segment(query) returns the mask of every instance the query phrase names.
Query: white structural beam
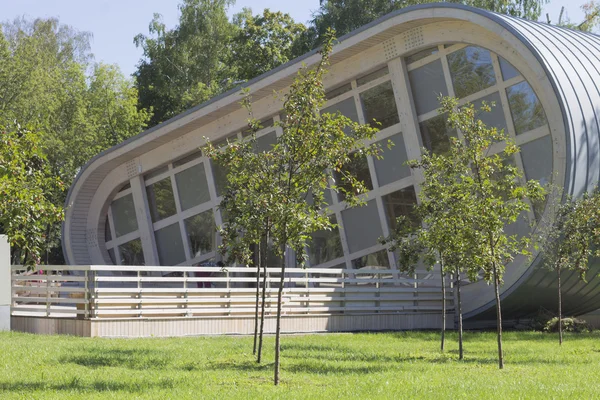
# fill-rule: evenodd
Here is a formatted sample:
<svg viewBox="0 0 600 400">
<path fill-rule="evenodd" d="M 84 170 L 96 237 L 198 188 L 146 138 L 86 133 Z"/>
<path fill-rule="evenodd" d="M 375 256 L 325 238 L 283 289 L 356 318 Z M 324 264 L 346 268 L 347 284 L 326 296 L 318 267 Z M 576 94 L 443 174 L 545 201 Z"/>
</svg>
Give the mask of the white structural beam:
<svg viewBox="0 0 600 400">
<path fill-rule="evenodd" d="M 10 254 L 10 246 L 8 241 L 8 237 L 4 235 L 0 235 L 0 331 L 6 331 L 10 330 L 10 316 L 11 294 L 11 277 Z"/>
</svg>

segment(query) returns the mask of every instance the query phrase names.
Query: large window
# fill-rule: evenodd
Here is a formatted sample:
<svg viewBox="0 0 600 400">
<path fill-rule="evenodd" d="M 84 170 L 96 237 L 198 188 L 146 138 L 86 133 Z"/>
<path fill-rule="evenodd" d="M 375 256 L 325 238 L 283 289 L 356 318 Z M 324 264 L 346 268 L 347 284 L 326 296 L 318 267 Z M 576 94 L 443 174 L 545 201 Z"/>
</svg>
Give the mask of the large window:
<svg viewBox="0 0 600 400">
<path fill-rule="evenodd" d="M 541 101 L 519 71 L 505 59 L 484 48 L 462 44 L 449 44 L 424 47 L 404 56 L 404 60 L 391 69 L 387 62 L 328 88 L 323 113 L 339 113 L 356 122 L 369 123 L 380 129 L 374 140 L 382 147 L 381 156 L 358 156 L 342 167 L 342 171 L 364 182 L 368 192 L 361 196 L 364 206 L 349 208 L 343 197 L 326 192 L 327 212 L 336 228 L 313 233 L 307 244 L 310 267 L 371 268 L 397 268 L 391 262 L 396 258 L 379 240 L 395 229 L 399 216 L 417 227 L 420 223 L 414 214 L 419 186 L 417 170 L 413 173 L 406 163 L 409 159 L 418 157 L 418 145 L 438 154 L 448 150 L 452 137 L 462 139 L 461 132 L 450 128 L 445 115 L 439 115 L 439 96 L 453 95 L 459 98 L 459 108 L 470 102 L 478 109 L 484 102 L 492 106 L 491 112 L 477 114 L 486 125 L 502 129 L 520 145 L 521 152 L 507 161 L 524 170 L 526 179 L 535 179 L 544 183 L 551 180 L 553 145 Z M 104 226 L 106 249 L 105 259 L 118 264 L 141 264 L 145 263 L 143 250 L 155 245 L 157 250 L 146 258 L 158 256 L 153 262 L 169 265 L 185 264 L 194 265 L 211 262 L 218 258 L 217 249 L 218 243 L 217 226 L 225 217 L 217 204 L 225 190 L 227 167 L 215 165 L 196 148 L 188 154 L 147 174 L 142 195 L 134 196 L 130 185 L 126 183 L 111 201 Z M 263 118 L 263 128 L 256 132 L 256 151 L 268 151 L 282 133 L 276 122 L 285 116 L 271 114 Z M 247 138 L 251 133 L 241 122 L 237 131 L 219 135 L 214 145 L 221 146 Z M 145 217 L 152 232 L 140 233 L 138 225 L 145 223 L 144 216 L 135 214 L 146 208 L 149 215 Z M 521 232 L 528 224 L 531 213 L 525 213 L 519 226 L 509 228 Z M 345 186 L 339 174 L 330 184 Z M 543 204 L 536 206 L 535 214 L 543 213 Z M 492 152 L 502 150 L 502 144 L 494 144 Z M 148 204 L 133 204 L 145 196 Z M 396 74 L 405 67 L 407 76 Z M 408 79 L 399 83 L 393 79 Z M 270 260 L 275 266 L 280 260 Z"/>
</svg>

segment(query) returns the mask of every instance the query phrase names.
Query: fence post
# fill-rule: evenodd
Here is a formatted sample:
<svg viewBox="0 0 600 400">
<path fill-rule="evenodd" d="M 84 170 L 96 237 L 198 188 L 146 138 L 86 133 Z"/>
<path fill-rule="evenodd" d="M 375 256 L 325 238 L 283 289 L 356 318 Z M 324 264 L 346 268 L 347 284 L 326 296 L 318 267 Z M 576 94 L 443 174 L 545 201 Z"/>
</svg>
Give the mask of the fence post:
<svg viewBox="0 0 600 400">
<path fill-rule="evenodd" d="M 6 330 L 10 330 L 10 312 L 12 292 L 12 274 L 10 260 L 10 247 L 7 235 L 0 235 L 0 331 Z"/>
</svg>

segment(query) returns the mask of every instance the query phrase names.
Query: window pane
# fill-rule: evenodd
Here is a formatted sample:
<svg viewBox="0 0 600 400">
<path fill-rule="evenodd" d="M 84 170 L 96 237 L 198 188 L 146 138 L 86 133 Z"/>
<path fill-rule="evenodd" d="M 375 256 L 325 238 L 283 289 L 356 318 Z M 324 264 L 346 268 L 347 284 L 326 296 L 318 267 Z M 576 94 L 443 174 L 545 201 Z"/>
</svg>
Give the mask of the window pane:
<svg viewBox="0 0 600 400">
<path fill-rule="evenodd" d="M 113 218 L 115 233 L 117 237 L 130 233 L 138 229 L 138 226 L 135 212 L 135 208 L 132 195 L 128 194 L 112 202 L 111 206 Z"/>
<path fill-rule="evenodd" d="M 385 67 L 363 76 L 357 79 L 357 86 L 360 86 L 384 76 L 388 74 L 388 69 L 387 64 Z"/>
<path fill-rule="evenodd" d="M 112 237 L 110 229 L 108 214 L 105 221 L 105 241 L 107 242 L 112 240 Z"/>
<path fill-rule="evenodd" d="M 141 243 L 141 239 L 136 239 L 119 246 L 120 260 L 120 265 L 130 265 L 141 266 L 145 265 L 144 257 Z"/>
<path fill-rule="evenodd" d="M 552 137 L 549 135 L 543 137 L 522 145 L 520 146 L 525 175 L 527 180 L 537 180 L 543 185 L 551 181 L 553 161 L 552 142 Z"/>
<path fill-rule="evenodd" d="M 352 261 L 352 267 L 355 269 L 365 268 L 368 269 L 389 269 L 390 267 L 388 255 L 386 250 L 382 250 L 375 253 L 370 254 L 359 258 Z"/>
<path fill-rule="evenodd" d="M 419 224 L 418 219 L 414 213 L 414 208 L 417 203 L 416 194 L 413 186 L 411 186 L 389 194 L 382 197 L 388 225 L 391 231 L 397 227 L 397 218 L 401 216 L 405 217 L 415 226 Z"/>
<path fill-rule="evenodd" d="M 174 162 L 173 161 L 173 166 L 174 168 L 185 164 L 201 157 L 202 156 L 202 152 L 201 151 L 197 151 Z"/>
<path fill-rule="evenodd" d="M 113 265 L 117 265 L 116 264 L 115 252 L 113 248 L 109 248 L 108 251 L 109 257 Z"/>
<path fill-rule="evenodd" d="M 512 78 L 520 75 L 520 74 L 513 65 L 501 57 L 498 57 L 501 70 L 502 74 L 504 80 L 508 80 Z"/>
<path fill-rule="evenodd" d="M 347 117 L 354 122 L 358 122 L 358 115 L 355 102 L 353 97 L 349 98 L 334 104 L 321 110 L 321 114 L 327 114 L 325 113 L 334 114 L 338 112 L 342 115 Z M 347 135 L 351 133 L 351 128 L 347 127 L 343 130 Z"/>
<path fill-rule="evenodd" d="M 342 211 L 342 216 L 344 224 L 344 228 L 346 235 L 350 252 L 352 253 L 378 244 L 378 238 L 382 237 L 382 232 L 375 200 L 371 200 L 364 206 L 360 207 L 356 207 Z"/>
<path fill-rule="evenodd" d="M 185 225 L 192 258 L 211 252 L 215 250 L 215 242 L 216 228 L 214 220 L 213 211 L 210 210 L 194 216 L 185 220 Z"/>
<path fill-rule="evenodd" d="M 373 186 L 368 165 L 367 157 L 355 157 L 351 155 L 350 162 L 343 166 L 343 170 L 345 174 L 353 176 L 359 181 L 363 183 L 367 191 L 373 190 Z M 351 184 L 342 179 L 342 174 L 336 173 L 335 175 L 338 188 L 344 189 L 349 193 L 352 189 Z M 342 201 L 344 200 L 345 196 L 340 191 L 338 198 Z"/>
<path fill-rule="evenodd" d="M 153 223 L 176 214 L 176 208 L 170 177 L 162 180 L 146 187 L 148 202 Z"/>
<path fill-rule="evenodd" d="M 322 115 L 326 113 L 334 114 L 338 112 L 343 115 L 355 122 L 358 122 L 358 116 L 355 103 L 353 97 L 352 97 L 336 103 L 332 105 L 321 110 Z"/>
<path fill-rule="evenodd" d="M 395 145 L 388 149 L 388 139 L 383 140 L 380 143 L 382 150 L 382 159 L 373 158 L 379 186 L 383 186 L 409 176 L 411 175 L 410 168 L 405 163 L 407 160 L 406 150 L 402 134 L 396 134 L 389 138 L 389 140 Z"/>
<path fill-rule="evenodd" d="M 407 65 L 429 56 L 433 54 L 437 54 L 439 51 L 437 46 L 425 49 L 406 57 L 406 63 Z"/>
<path fill-rule="evenodd" d="M 341 95 L 348 92 L 352 90 L 352 88 L 351 83 L 347 83 L 332 90 L 326 93 L 326 99 L 328 100 Z"/>
<path fill-rule="evenodd" d="M 438 99 L 439 95 L 448 96 L 446 84 L 443 72 L 441 60 L 436 60 L 432 62 L 408 72 L 411 88 L 417 114 L 420 115 L 439 108 L 439 103 Z"/>
<path fill-rule="evenodd" d="M 506 123 L 499 93 L 497 92 L 494 93 L 472 102 L 477 113 L 478 111 L 477 118 L 479 119 L 488 127 L 495 127 L 499 131 L 503 129 L 506 130 Z M 480 111 L 481 106 L 483 101 L 484 101 L 491 107 L 491 111 L 489 112 Z M 496 104 L 493 107 L 491 104 L 492 102 Z"/>
<path fill-rule="evenodd" d="M 179 225 L 179 223 L 176 223 L 155 231 L 155 236 L 159 259 L 160 264 L 164 266 L 176 265 L 186 260 Z"/>
<path fill-rule="evenodd" d="M 276 132 L 271 132 L 257 138 L 255 144 L 255 148 L 257 152 L 266 152 L 270 151 L 272 147 L 277 143 L 277 139 Z"/>
<path fill-rule="evenodd" d="M 330 230 L 323 230 L 313 233 L 311 242 L 308 248 L 308 253 L 311 266 L 316 266 L 343 256 L 343 251 L 340 239 L 339 230 L 336 226 Z M 330 219 L 333 224 L 338 224 L 334 215 Z"/>
<path fill-rule="evenodd" d="M 212 143 L 215 148 L 221 148 L 226 146 L 231 143 L 233 143 L 238 140 L 238 138 L 237 134 L 233 134 L 221 139 L 217 140 Z"/>
<path fill-rule="evenodd" d="M 144 176 L 144 180 L 149 180 L 162 174 L 167 172 L 168 170 L 168 166 L 164 166 L 162 167 L 157 169 L 149 173 Z"/>
<path fill-rule="evenodd" d="M 176 174 L 175 177 L 182 210 L 186 210 L 192 207 L 206 202 L 210 200 L 210 195 L 208 191 L 208 187 L 203 163 L 199 163 L 183 171 Z"/>
<path fill-rule="evenodd" d="M 371 124 L 371 126 L 381 129 L 391 126 L 399 122 L 397 109 L 391 82 L 388 81 L 365 91 L 360 94 L 360 96 L 364 112 L 365 122 Z"/>
<path fill-rule="evenodd" d="M 213 174 L 214 181 L 215 183 L 217 196 L 221 196 L 225 193 L 227 186 L 227 178 L 228 168 L 217 163 L 211 161 L 211 166 Z"/>
<path fill-rule="evenodd" d="M 421 136 L 421 145 L 431 152 L 438 154 L 442 154 L 449 150 L 450 146 L 450 136 L 457 136 L 456 131 L 450 127 L 447 119 L 447 115 L 440 115 L 425 121 L 419 124 Z"/>
<path fill-rule="evenodd" d="M 537 128 L 546 124 L 546 117 L 542 106 L 533 90 L 527 82 L 522 82 L 506 89 L 516 133 L 517 135 L 531 130 Z"/>
<path fill-rule="evenodd" d="M 482 90 L 495 84 L 496 80 L 489 50 L 473 46 L 469 46 L 452 53 L 447 56 L 453 83 L 456 96 L 461 98 Z"/>
</svg>

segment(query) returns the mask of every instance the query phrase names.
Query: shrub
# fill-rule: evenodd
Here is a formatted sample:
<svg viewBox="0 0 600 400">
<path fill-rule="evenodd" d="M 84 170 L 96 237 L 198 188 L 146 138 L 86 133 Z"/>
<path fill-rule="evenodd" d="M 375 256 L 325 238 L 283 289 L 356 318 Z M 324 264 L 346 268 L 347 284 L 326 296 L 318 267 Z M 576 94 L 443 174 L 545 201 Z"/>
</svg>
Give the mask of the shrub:
<svg viewBox="0 0 600 400">
<path fill-rule="evenodd" d="M 589 332 L 590 328 L 588 324 L 585 320 L 575 318 L 574 316 L 569 318 L 563 318 L 562 321 L 563 328 L 563 332 L 569 332 L 580 333 Z M 558 332 L 558 319 L 559 318 L 555 317 L 546 322 L 544 329 L 545 332 Z"/>
</svg>

